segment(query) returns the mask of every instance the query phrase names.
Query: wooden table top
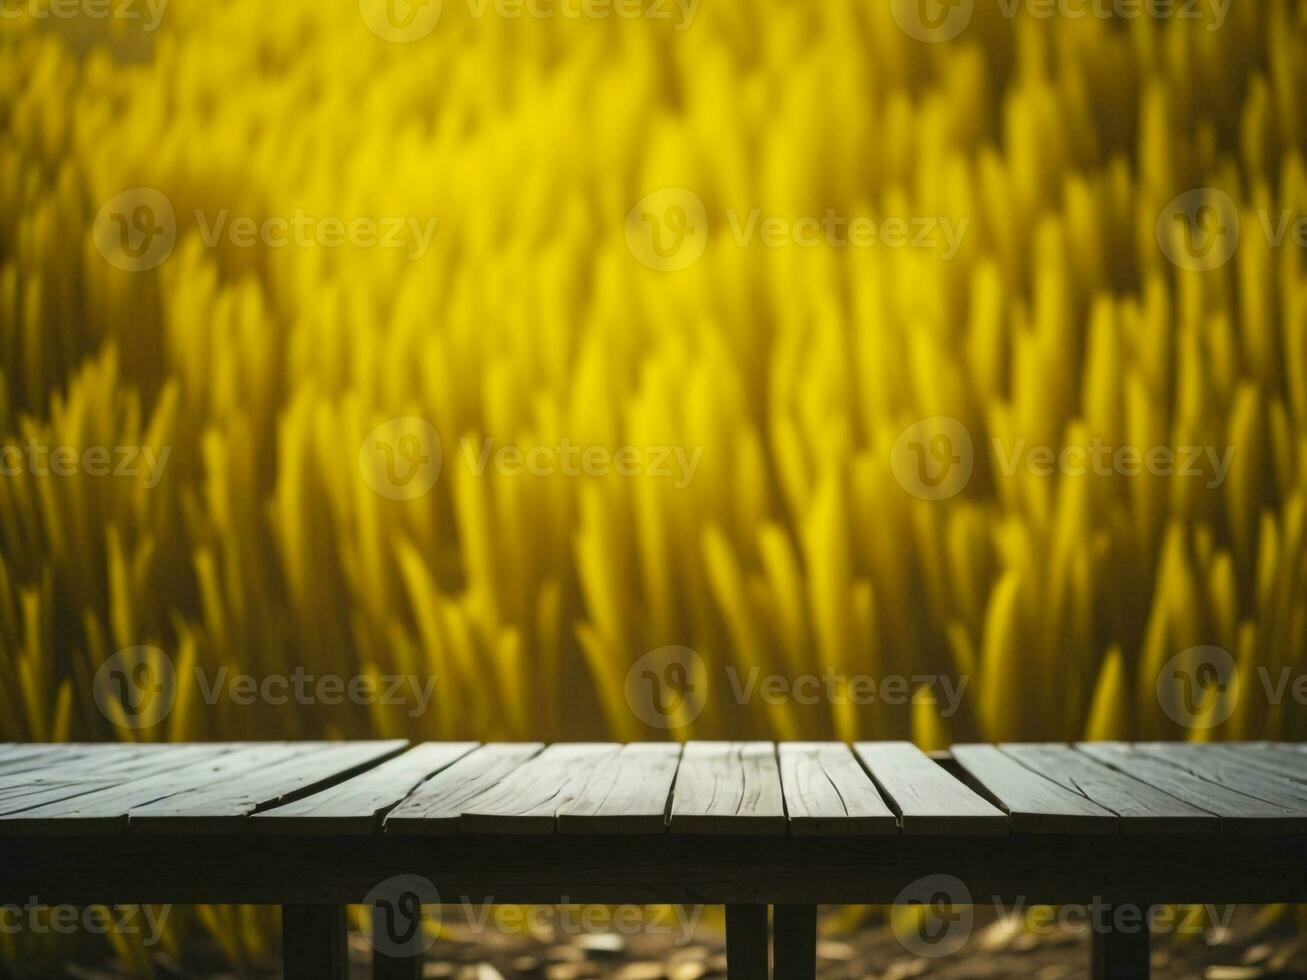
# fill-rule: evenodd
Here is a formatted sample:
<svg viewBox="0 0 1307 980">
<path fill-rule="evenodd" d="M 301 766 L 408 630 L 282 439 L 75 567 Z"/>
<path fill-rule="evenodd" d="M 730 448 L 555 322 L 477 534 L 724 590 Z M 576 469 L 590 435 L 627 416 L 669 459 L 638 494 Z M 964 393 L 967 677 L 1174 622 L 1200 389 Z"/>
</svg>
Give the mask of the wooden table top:
<svg viewBox="0 0 1307 980">
<path fill-rule="evenodd" d="M 1063 834 L 1296 835 L 1307 832 L 1307 746 L 1270 743 L 1223 744 L 1138 743 L 958 745 L 944 763 L 903 742 L 829 743 L 714 742 L 617 744 L 613 743 L 426 743 L 412 746 L 399 740 L 358 742 L 0 745 L 0 837 L 114 835 L 534 835 L 686 835 L 831 836 Z"/>
</svg>

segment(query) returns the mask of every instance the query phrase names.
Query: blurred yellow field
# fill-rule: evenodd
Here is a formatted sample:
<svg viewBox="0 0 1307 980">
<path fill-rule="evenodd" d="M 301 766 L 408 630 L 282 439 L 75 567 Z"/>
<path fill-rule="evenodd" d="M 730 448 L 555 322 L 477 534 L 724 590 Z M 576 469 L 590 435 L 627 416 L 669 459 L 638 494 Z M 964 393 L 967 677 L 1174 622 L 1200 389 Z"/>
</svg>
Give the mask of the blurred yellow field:
<svg viewBox="0 0 1307 980">
<path fill-rule="evenodd" d="M 0 720 L 6 739 L 298 737 L 331 734 L 474 738 L 720 736 L 911 738 L 930 748 L 958 738 L 1303 737 L 1305 716 L 1292 695 L 1306 665 L 1307 292 L 1297 218 L 1306 202 L 1303 3 L 1187 4 L 1190 16 L 1100 16 L 1105 5 L 967 4 L 822 2 L 406 3 L 111 3 L 106 17 L 34 0 L 7 4 L 0 58 L 0 426 L 6 446 L 0 492 Z M 274 703 L 205 697 L 224 667 L 233 674 L 433 678 L 430 703 Z M 155 647 L 179 680 L 172 710 L 155 726 L 111 725 L 92 696 L 97 669 L 118 650 Z M 653 726 L 630 706 L 630 668 L 664 647 L 688 647 L 704 703 Z M 1179 725 L 1157 687 L 1177 655 L 1199 665 L 1195 725 Z M 820 698 L 739 696 L 750 675 L 824 677 Z M 894 676 L 907 686 L 868 701 L 850 685 Z M 945 713 L 938 678 L 967 687 Z"/>
</svg>

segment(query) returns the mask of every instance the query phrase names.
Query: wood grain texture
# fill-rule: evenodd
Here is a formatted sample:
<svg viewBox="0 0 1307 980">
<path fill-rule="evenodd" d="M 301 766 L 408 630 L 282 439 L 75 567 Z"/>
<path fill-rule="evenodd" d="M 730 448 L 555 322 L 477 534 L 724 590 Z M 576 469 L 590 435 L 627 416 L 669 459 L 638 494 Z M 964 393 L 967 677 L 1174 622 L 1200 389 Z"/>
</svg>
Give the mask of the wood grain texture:
<svg viewBox="0 0 1307 980">
<path fill-rule="evenodd" d="M 674 743 L 636 743 L 623 746 L 620 751 L 601 760 L 576 798 L 564 803 L 558 810 L 558 832 L 563 833 L 662 833 L 666 831 L 667 813 L 682 751 L 681 745 Z"/>
<path fill-rule="evenodd" d="M 1239 764 L 1248 765 L 1265 770 L 1281 778 L 1307 783 L 1307 755 L 1286 746 L 1264 743 L 1235 743 L 1212 746 Z"/>
<path fill-rule="evenodd" d="M 775 747 L 771 742 L 690 742 L 685 747 L 672 801 L 671 832 L 681 834 L 785 834 L 787 823 Z"/>
<path fill-rule="evenodd" d="M 1220 820 L 1214 815 L 1184 802 L 1167 793 L 1099 763 L 1087 755 L 1062 744 L 1004 744 L 1001 750 L 1033 772 L 1044 776 L 1071 792 L 1081 795 L 1118 816 L 1122 833 L 1158 834 L 1173 833 L 1217 834 Z"/>
<path fill-rule="evenodd" d="M 1290 810 L 1297 814 L 1307 815 L 1307 784 L 1247 764 L 1243 761 L 1219 751 L 1208 751 L 1209 746 L 1181 743 L 1137 743 L 1136 750 L 1225 788 Z"/>
<path fill-rule="evenodd" d="M 1007 811 L 1013 831 L 1035 833 L 1095 833 L 1110 834 L 1120 832 L 1120 821 L 1116 815 L 1075 792 L 1067 790 L 1052 780 L 1030 770 L 993 745 L 959 745 L 952 748 L 953 756 L 978 786 Z"/>
<path fill-rule="evenodd" d="M 598 766 L 608 758 L 617 756 L 622 747 L 614 743 L 568 743 L 552 745 L 514 769 L 501 780 L 464 804 L 458 827 L 465 833 L 550 834 L 556 831 L 558 813 L 578 797 Z"/>
<path fill-rule="evenodd" d="M 899 831 L 897 818 L 848 747 L 842 743 L 781 743 L 779 747 L 780 773 L 786 808 L 792 833 L 801 835 L 852 834 L 894 834 Z"/>
<path fill-rule="evenodd" d="M 1125 743 L 1077 743 L 1076 749 L 1105 765 L 1122 772 L 1165 792 L 1195 807 L 1214 814 L 1220 819 L 1220 834 L 1225 835 L 1251 834 L 1270 835 L 1301 833 L 1307 831 L 1307 815 L 1296 814 L 1292 809 L 1271 804 L 1225 788 L 1142 752 Z"/>
<path fill-rule="evenodd" d="M 151 763 L 147 768 L 115 771 L 111 766 L 101 778 L 88 777 L 75 768 L 59 767 L 51 777 L 61 781 L 45 783 L 38 777 L 24 786 L 9 786 L 5 791 L 6 804 L 0 807 L 0 834 L 116 833 L 124 830 L 130 806 L 158 799 L 189 779 L 191 785 L 202 785 L 209 779 L 211 770 L 222 771 L 225 762 L 239 755 L 231 744 L 167 746 L 151 754 Z M 291 752 L 290 746 L 282 746 L 282 751 Z"/>
<path fill-rule="evenodd" d="M 384 826 L 387 834 L 450 834 L 459 831 L 459 822 L 467 804 L 498 784 L 544 749 L 543 743 L 499 743 L 482 746 L 419 786 L 386 816 Z"/>
<path fill-rule="evenodd" d="M 369 833 L 379 829 L 382 815 L 405 799 L 422 783 L 477 748 L 477 742 L 428 742 L 413 748 L 355 776 L 293 802 L 255 814 L 249 821 L 254 832 L 290 834 Z"/>
<path fill-rule="evenodd" d="M 855 745 L 854 750 L 899 817 L 899 822 L 904 835 L 977 834 L 983 835 L 1004 834 L 1010 830 L 1007 814 L 982 798 L 909 742 L 862 742 Z"/>
<path fill-rule="evenodd" d="M 311 743 L 303 751 L 271 763 L 243 767 L 221 779 L 209 778 L 200 783 L 192 782 L 157 800 L 132 807 L 128 815 L 128 832 L 160 834 L 195 833 L 241 833 L 249 815 L 351 776 L 403 750 L 408 744 L 403 740 Z"/>
</svg>

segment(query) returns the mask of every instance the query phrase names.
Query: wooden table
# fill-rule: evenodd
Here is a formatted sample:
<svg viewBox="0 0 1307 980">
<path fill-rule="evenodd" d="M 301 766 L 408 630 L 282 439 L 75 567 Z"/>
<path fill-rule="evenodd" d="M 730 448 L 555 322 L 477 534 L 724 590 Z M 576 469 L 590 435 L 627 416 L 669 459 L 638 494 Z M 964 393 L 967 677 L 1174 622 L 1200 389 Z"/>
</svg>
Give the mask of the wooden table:
<svg viewBox="0 0 1307 980">
<path fill-rule="evenodd" d="M 730 976 L 755 980 L 768 976 L 768 906 L 773 906 L 771 950 L 777 980 L 814 977 L 816 904 L 915 902 L 914 884 L 944 876 L 964 890 L 940 901 L 1125 904 L 1307 901 L 1307 750 L 1286 744 L 1191 745 L 1187 744 L 959 745 L 946 756 L 929 757 L 907 743 L 803 743 L 493 744 L 383 742 L 160 745 L 0 745 L 0 902 L 89 903 L 241 903 L 282 905 L 286 977 L 325 980 L 345 976 L 345 905 L 372 904 L 377 914 L 396 912 L 378 884 L 418 881 L 427 902 L 725 904 Z M 1148 975 L 1148 934 L 1094 931 L 1094 976 L 1118 979 Z M 420 950 L 378 947 L 377 977 L 419 977 Z"/>
</svg>

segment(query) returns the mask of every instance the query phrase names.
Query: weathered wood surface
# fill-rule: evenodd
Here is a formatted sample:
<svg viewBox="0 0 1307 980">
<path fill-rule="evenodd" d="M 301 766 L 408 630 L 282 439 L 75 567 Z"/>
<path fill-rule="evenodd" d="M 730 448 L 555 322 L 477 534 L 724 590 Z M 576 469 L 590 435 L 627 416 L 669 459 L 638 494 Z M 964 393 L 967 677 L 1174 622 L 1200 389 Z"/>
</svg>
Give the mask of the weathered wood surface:
<svg viewBox="0 0 1307 980">
<path fill-rule="evenodd" d="M 906 834 L 944 834 L 949 833 L 1001 834 L 1008 832 L 1008 820 L 1005 814 L 964 785 L 913 745 L 905 742 L 856 743 L 855 751 L 898 814 L 902 831 Z"/>
<path fill-rule="evenodd" d="M 691 742 L 685 747 L 672 801 L 670 830 L 675 834 L 784 834 L 788 828 L 775 746 L 768 742 Z"/>
<path fill-rule="evenodd" d="M 667 835 L 883 837 L 889 835 L 964 838 L 1013 833 L 1178 836 L 1307 834 L 1307 754 L 1294 745 L 1263 743 L 1226 744 L 1140 743 L 961 745 L 946 760 L 931 758 L 907 742 L 801 743 L 740 742 L 539 744 L 408 743 L 396 741 L 159 745 L 0 745 L 0 838 L 36 835 L 246 835 L 383 837 L 501 834 L 621 836 Z"/>
<path fill-rule="evenodd" d="M 1118 817 L 1078 792 L 1074 792 L 1024 766 L 1010 755 L 991 745 L 963 745 L 954 747 L 953 756 L 967 772 L 1008 813 L 1013 831 L 1040 833 L 1117 833 L 1120 829 Z"/>
<path fill-rule="evenodd" d="M 1220 825 L 1216 816 L 1123 773 L 1108 767 L 1066 745 L 1002 745 L 1002 751 L 1035 773 L 1041 774 L 1064 788 L 1117 815 L 1122 832 L 1156 834 L 1175 833 L 1216 834 Z"/>
</svg>

